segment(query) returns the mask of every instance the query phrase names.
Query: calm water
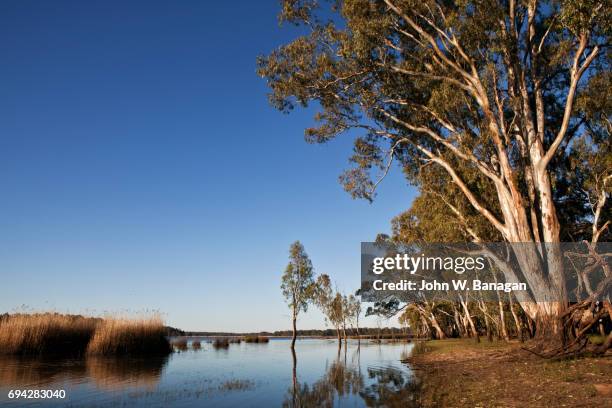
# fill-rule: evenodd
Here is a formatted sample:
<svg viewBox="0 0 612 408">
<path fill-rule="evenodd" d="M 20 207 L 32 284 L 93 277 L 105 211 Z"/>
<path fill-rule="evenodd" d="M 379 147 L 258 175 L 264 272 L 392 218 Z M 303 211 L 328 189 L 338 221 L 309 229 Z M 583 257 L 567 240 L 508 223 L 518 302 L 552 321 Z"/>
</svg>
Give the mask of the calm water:
<svg viewBox="0 0 612 408">
<path fill-rule="evenodd" d="M 329 340 L 301 340 L 296 344 L 295 366 L 288 340 L 277 339 L 265 344 L 231 344 L 228 349 L 214 349 L 210 343 L 202 343 L 202 350 L 175 353 L 164 359 L 124 359 L 90 358 L 83 360 L 40 360 L 8 358 L 0 358 L 0 406 L 59 406 L 82 407 L 138 406 L 217 407 L 273 407 L 277 406 L 294 407 L 358 407 L 371 406 L 408 407 L 413 405 L 412 374 L 408 366 L 400 362 L 410 354 L 412 344 L 378 344 L 362 341 L 360 346 L 355 342 L 338 351 L 337 342 Z M 66 389 L 66 400 L 10 400 L 6 397 L 10 389 Z"/>
</svg>

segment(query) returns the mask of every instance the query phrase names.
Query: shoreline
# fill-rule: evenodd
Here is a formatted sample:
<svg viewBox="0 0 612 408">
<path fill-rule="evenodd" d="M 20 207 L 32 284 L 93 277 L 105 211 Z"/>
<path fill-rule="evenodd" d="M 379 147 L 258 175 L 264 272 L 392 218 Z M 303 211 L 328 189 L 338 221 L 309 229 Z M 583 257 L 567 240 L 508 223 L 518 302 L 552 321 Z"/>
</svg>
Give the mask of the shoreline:
<svg viewBox="0 0 612 408">
<path fill-rule="evenodd" d="M 412 367 L 418 380 L 420 407 L 461 407 L 466 406 L 479 407 L 492 406 L 515 407 L 612 406 L 612 355 L 608 354 L 595 358 L 589 357 L 567 360 L 554 361 L 543 359 L 521 349 L 521 344 L 517 342 L 485 342 L 477 343 L 471 339 L 450 339 L 423 342 L 416 345 L 412 356 L 404 361 Z"/>
</svg>

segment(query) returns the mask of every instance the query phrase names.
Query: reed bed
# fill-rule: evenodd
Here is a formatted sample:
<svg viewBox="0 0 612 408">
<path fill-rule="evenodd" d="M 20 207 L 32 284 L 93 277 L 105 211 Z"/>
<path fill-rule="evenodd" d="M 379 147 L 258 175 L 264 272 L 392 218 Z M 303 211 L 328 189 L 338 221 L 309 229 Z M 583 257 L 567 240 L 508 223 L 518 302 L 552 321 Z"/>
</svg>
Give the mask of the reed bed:
<svg viewBox="0 0 612 408">
<path fill-rule="evenodd" d="M 201 348 L 201 342 L 199 340 L 196 340 L 192 341 L 191 345 L 194 350 L 200 350 Z"/>
<path fill-rule="evenodd" d="M 213 347 L 216 348 L 228 348 L 229 346 L 229 339 L 225 338 L 218 338 L 213 341 Z"/>
<path fill-rule="evenodd" d="M 188 348 L 188 343 L 186 338 L 180 338 L 173 340 L 171 343 L 171 347 L 176 349 L 180 351 L 186 351 Z"/>
<path fill-rule="evenodd" d="M 165 335 L 166 331 L 165 327 L 161 318 L 157 316 L 148 318 L 132 319 L 110 318 L 105 319 L 98 326 L 87 348 L 87 354 L 92 355 L 163 355 L 171 353 L 171 347 Z"/>
<path fill-rule="evenodd" d="M 150 318 L 130 319 L 109 318 L 105 319 L 54 313 L 3 315 L 0 321 L 0 354 L 11 355 L 84 355 L 165 355 L 171 351 L 165 336 L 166 330 L 161 319 L 156 316 Z"/>
<path fill-rule="evenodd" d="M 0 354 L 19 355 L 64 354 L 72 354 L 79 355 L 85 352 L 89 342 L 100 323 L 101 319 L 80 316 L 51 313 L 38 313 L 36 314 L 16 314 L 5 317 L 0 321 Z"/>
<path fill-rule="evenodd" d="M 244 341 L 247 343 L 267 343 L 269 342 L 269 338 L 265 336 L 245 336 Z"/>
<path fill-rule="evenodd" d="M 230 338 L 229 341 L 230 344 L 240 344 L 242 341 L 243 340 L 239 337 L 232 337 L 234 338 Z"/>
</svg>

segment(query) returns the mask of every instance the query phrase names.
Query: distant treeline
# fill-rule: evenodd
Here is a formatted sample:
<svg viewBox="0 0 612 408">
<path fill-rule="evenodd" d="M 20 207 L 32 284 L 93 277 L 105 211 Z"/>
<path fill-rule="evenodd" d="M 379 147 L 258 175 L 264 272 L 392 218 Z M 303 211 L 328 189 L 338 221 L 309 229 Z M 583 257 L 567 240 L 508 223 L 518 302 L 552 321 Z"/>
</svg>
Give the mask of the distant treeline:
<svg viewBox="0 0 612 408">
<path fill-rule="evenodd" d="M 185 336 L 186 334 L 186 332 L 180 329 L 173 327 L 169 326 L 165 326 L 166 334 L 168 336 Z"/>
<path fill-rule="evenodd" d="M 264 336 L 289 337 L 293 334 L 291 330 L 283 330 L 271 332 L 267 331 L 243 333 L 225 332 L 212 332 L 184 331 L 173 329 L 183 334 L 173 334 L 173 335 L 196 336 L 247 336 L 251 335 Z M 392 335 L 404 335 L 411 334 L 409 330 L 402 329 L 394 327 L 386 327 L 382 328 L 359 328 L 359 330 L 347 328 L 347 336 L 355 336 L 358 334 L 363 336 Z M 309 330 L 297 330 L 297 336 L 325 336 L 336 337 L 336 329 L 311 329 Z"/>
</svg>

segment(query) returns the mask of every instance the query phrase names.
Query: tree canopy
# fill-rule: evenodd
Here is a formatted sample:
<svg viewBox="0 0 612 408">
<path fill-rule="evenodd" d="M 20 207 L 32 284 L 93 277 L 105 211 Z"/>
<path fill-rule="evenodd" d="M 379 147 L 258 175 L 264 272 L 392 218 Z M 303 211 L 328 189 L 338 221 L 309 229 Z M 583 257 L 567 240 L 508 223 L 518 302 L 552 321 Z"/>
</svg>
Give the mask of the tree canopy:
<svg viewBox="0 0 612 408">
<path fill-rule="evenodd" d="M 347 191 L 357 198 L 374 199 L 376 187 L 396 160 L 410 181 L 422 191 L 406 220 L 418 215 L 419 222 L 442 226 L 439 211 L 419 211 L 425 205 L 444 206 L 446 218 L 461 227 L 461 234 L 449 238 L 477 240 L 499 239 L 514 242 L 556 242 L 560 240 L 609 239 L 611 173 L 612 157 L 610 148 L 611 108 L 609 59 L 610 1 L 604 0 L 527 1 L 353 0 L 321 2 L 310 0 L 284 0 L 279 20 L 305 27 L 306 33 L 258 60 L 259 74 L 269 80 L 271 104 L 284 111 L 314 103 L 318 106 L 314 126 L 305 130 L 307 141 L 326 142 L 353 129 L 361 133 L 355 139 L 350 168 L 339 178 Z"/>
<path fill-rule="evenodd" d="M 314 292 L 313 266 L 303 246 L 299 241 L 295 241 L 290 248 L 290 260 L 281 279 L 281 289 L 284 296 L 295 317 L 302 311 L 306 312 Z"/>
</svg>

